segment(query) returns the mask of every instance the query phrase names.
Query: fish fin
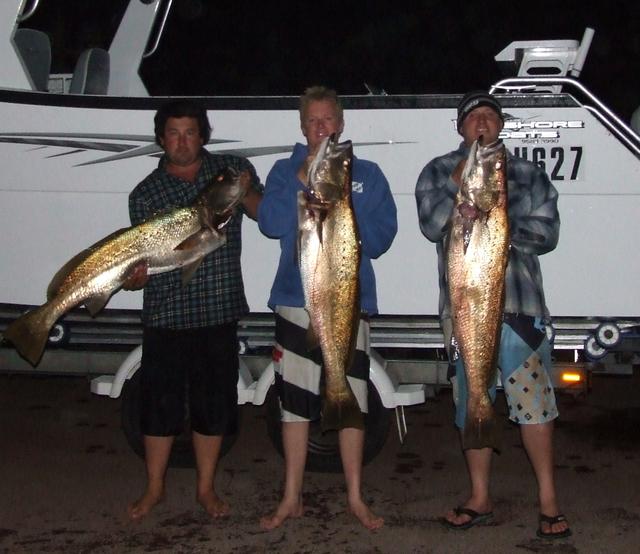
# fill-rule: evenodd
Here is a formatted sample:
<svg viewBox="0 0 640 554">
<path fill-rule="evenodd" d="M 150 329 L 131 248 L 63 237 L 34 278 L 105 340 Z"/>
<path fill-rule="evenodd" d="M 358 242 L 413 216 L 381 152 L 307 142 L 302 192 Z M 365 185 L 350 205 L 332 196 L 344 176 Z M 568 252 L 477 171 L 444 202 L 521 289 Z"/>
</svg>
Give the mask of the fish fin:
<svg viewBox="0 0 640 554">
<path fill-rule="evenodd" d="M 496 451 L 500 451 L 501 443 L 501 427 L 492 409 L 491 416 L 484 418 L 471 418 L 467 416 L 462 434 L 462 450 L 474 449 L 491 448 Z"/>
<path fill-rule="evenodd" d="M 186 251 L 200 249 L 204 240 L 209 240 L 218 239 L 218 245 L 213 249 L 215 250 L 226 243 L 226 233 L 207 229 L 202 229 L 183 241 L 175 247 L 175 250 L 181 250 Z M 182 266 L 182 286 L 186 286 L 190 281 L 204 259 L 204 254 L 191 262 Z M 206 236 L 211 234 L 214 235 L 213 239 Z"/>
<path fill-rule="evenodd" d="M 324 395 L 323 400 L 321 423 L 321 427 L 323 432 L 331 430 L 340 430 L 346 428 L 354 428 L 364 430 L 364 418 L 357 401 L 350 388 L 349 389 L 350 395 L 342 401 L 331 401 Z"/>
<path fill-rule="evenodd" d="M 357 342 L 361 319 L 360 298 L 360 285 L 359 280 L 356 284 L 356 292 L 355 294 L 356 300 L 353 307 L 352 318 L 351 333 L 348 352 L 349 352 L 345 367 L 349 368 L 353 367 L 357 346 Z"/>
<path fill-rule="evenodd" d="M 26 313 L 11 323 L 6 329 L 3 334 L 3 338 L 11 342 L 14 346 L 20 355 L 35 367 L 39 362 L 43 354 L 53 321 L 50 325 L 48 321 L 51 316 L 51 305 L 45 304 Z"/>
<path fill-rule="evenodd" d="M 318 336 L 313 327 L 312 323 L 310 322 L 307 329 L 305 338 L 305 342 L 307 351 L 312 351 L 316 349 L 320 346 L 320 342 Z"/>
<path fill-rule="evenodd" d="M 92 317 L 94 317 L 104 308 L 108 301 L 111 295 L 112 291 L 108 291 L 108 292 L 98 295 L 93 296 L 87 299 L 84 303 L 85 307 L 89 312 Z"/>
<path fill-rule="evenodd" d="M 63 282 L 72 271 L 98 249 L 106 243 L 112 240 L 131 228 L 122 228 L 103 238 L 99 241 L 78 253 L 61 267 L 56 273 L 52 279 L 47 289 L 47 300 L 51 300 L 58 292 Z"/>
<path fill-rule="evenodd" d="M 175 247 L 174 250 L 191 250 L 199 246 L 202 242 L 205 235 L 211 232 L 216 233 L 218 231 L 205 229 L 201 229 L 188 237 Z"/>
<path fill-rule="evenodd" d="M 189 264 L 184 265 L 182 268 L 182 286 L 186 286 L 190 281 L 202 262 L 203 258 L 202 257 Z"/>
</svg>

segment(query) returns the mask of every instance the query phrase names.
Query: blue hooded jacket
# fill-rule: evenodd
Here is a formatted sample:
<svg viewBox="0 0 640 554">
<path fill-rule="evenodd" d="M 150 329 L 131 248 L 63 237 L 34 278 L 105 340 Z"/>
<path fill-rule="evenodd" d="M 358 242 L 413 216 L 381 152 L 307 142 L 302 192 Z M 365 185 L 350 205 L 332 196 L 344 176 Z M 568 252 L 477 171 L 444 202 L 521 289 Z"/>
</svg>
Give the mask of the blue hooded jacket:
<svg viewBox="0 0 640 554">
<path fill-rule="evenodd" d="M 280 240 L 281 252 L 278 268 L 268 303 L 271 310 L 278 306 L 301 307 L 305 305 L 301 279 L 296 257 L 298 228 L 297 215 L 297 193 L 305 188 L 296 175 L 308 154 L 307 146 L 297 142 L 290 158 L 277 161 L 267 177 L 264 195 L 258 209 L 258 222 L 261 232 L 269 237 Z M 352 169 L 352 199 L 360 236 L 362 253 L 360 273 L 361 309 L 371 315 L 377 313 L 376 282 L 371 260 L 377 258 L 390 247 L 397 231 L 397 211 L 387 180 L 377 164 L 354 157 Z"/>
</svg>

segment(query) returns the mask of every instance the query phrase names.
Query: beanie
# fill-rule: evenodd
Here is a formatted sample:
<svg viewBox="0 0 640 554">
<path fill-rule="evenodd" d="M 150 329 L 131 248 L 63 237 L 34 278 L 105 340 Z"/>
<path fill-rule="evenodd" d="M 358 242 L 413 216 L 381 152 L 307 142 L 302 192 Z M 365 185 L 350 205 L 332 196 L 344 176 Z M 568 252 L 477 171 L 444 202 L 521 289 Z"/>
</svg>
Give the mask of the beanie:
<svg viewBox="0 0 640 554">
<path fill-rule="evenodd" d="M 481 106 L 487 106 L 493 109 L 504 123 L 504 118 L 501 106 L 497 100 L 491 95 L 485 91 L 481 90 L 478 90 L 467 93 L 461 100 L 457 109 L 457 129 L 459 131 L 466 116 L 474 109 Z"/>
</svg>

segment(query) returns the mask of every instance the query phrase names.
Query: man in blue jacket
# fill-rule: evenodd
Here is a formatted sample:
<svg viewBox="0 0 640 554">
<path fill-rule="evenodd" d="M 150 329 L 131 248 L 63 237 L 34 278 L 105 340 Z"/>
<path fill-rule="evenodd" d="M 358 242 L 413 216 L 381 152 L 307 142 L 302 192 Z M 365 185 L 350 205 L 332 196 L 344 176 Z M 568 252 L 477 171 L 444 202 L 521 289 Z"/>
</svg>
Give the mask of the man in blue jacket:
<svg viewBox="0 0 640 554">
<path fill-rule="evenodd" d="M 301 129 L 307 144 L 296 144 L 290 158 L 277 161 L 267 178 L 264 197 L 258 211 L 258 225 L 265 236 L 280 239 L 281 255 L 269 302 L 276 315 L 276 343 L 274 350 L 277 388 L 280 400 L 285 458 L 285 494 L 276 510 L 261 519 L 261 527 L 273 530 L 290 517 L 299 517 L 303 514 L 302 489 L 310 421 L 320 417 L 320 381 L 321 369 L 304 346 L 309 319 L 306 309 L 300 272 L 296 260 L 296 244 L 298 231 L 297 208 L 297 193 L 305 188 L 309 166 L 323 140 L 334 133 L 339 136 L 344 128 L 342 108 L 335 91 L 320 86 L 307 89 L 301 99 L 300 109 Z M 365 316 L 377 313 L 375 278 L 371 260 L 378 257 L 390 247 L 397 231 L 396 207 L 387 181 L 379 167 L 375 163 L 354 158 L 352 169 L 352 199 L 360 236 L 362 254 L 360 270 L 361 308 Z M 366 528 L 373 530 L 383 526 L 383 519 L 372 512 L 361 498 L 361 474 L 364 431 L 354 428 L 346 428 L 339 431 L 339 442 L 346 483 L 349 509 Z M 369 326 L 367 317 L 361 317 L 353 365 L 347 372 L 349 382 L 363 413 L 367 411 L 367 383 L 369 372 Z"/>
</svg>

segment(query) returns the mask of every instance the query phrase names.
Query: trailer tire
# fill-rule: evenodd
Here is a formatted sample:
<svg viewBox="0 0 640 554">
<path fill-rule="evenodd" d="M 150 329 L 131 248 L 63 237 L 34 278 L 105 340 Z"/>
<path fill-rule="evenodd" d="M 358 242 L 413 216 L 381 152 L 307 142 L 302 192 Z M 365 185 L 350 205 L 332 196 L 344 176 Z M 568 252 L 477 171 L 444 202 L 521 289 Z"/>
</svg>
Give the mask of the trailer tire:
<svg viewBox="0 0 640 554">
<path fill-rule="evenodd" d="M 338 442 L 338 432 L 332 431 L 322 434 L 319 421 L 310 422 L 307 456 L 305 470 L 312 472 L 338 473 L 343 471 Z M 363 465 L 369 463 L 380 451 L 384 445 L 388 435 L 391 419 L 390 412 L 383 405 L 378 392 L 370 381 L 368 387 L 368 405 L 369 413 L 365 415 L 365 441 L 363 453 Z M 272 385 L 267 394 L 265 402 L 268 434 L 274 446 L 281 456 L 284 456 L 282 437 L 282 424 L 280 416 L 280 407 L 275 385 Z"/>
<path fill-rule="evenodd" d="M 606 349 L 612 349 L 619 345 L 622 339 L 622 334 L 619 327 L 617 326 L 615 322 L 603 322 L 595 330 L 594 334 L 597 341 L 600 346 Z"/>
<path fill-rule="evenodd" d="M 48 336 L 47 341 L 48 346 L 52 347 L 61 348 L 65 346 L 69 343 L 70 337 L 70 330 L 68 325 L 64 322 L 58 321 L 52 327 Z"/>
<path fill-rule="evenodd" d="M 591 361 L 595 361 L 599 360 L 603 358 L 608 354 L 607 349 L 602 347 L 598 342 L 596 337 L 594 335 L 590 335 L 585 341 L 584 345 L 584 349 L 587 359 Z"/>
<path fill-rule="evenodd" d="M 145 456 L 143 438 L 140 422 L 140 373 L 137 367 L 134 375 L 124 383 L 122 394 L 122 402 L 121 419 L 123 431 L 128 443 L 134 452 L 144 460 Z M 190 468 L 195 467 L 195 459 L 192 447 L 191 434 L 189 422 L 185 420 L 185 425 L 182 434 L 176 437 L 173 445 L 168 466 L 178 468 Z M 223 457 L 232 447 L 238 435 L 228 435 L 223 438 L 219 459 Z M 240 426 L 240 411 L 238 417 L 238 426 Z"/>
</svg>

